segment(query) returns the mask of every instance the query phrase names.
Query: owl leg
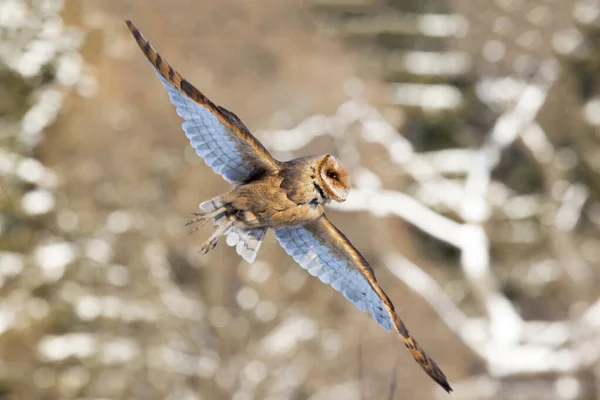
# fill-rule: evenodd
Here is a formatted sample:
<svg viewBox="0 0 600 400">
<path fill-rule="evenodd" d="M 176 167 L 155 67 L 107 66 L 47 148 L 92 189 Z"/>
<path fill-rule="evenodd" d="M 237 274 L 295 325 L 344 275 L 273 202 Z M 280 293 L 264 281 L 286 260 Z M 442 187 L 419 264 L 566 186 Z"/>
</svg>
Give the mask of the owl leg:
<svg viewBox="0 0 600 400">
<path fill-rule="evenodd" d="M 185 226 L 195 225 L 193 229 L 189 234 L 196 232 L 199 228 L 203 226 L 210 220 L 214 218 L 218 218 L 220 215 L 224 214 L 228 211 L 226 207 L 221 207 L 217 209 L 210 212 L 197 212 L 191 213 L 195 216 L 198 217 L 187 222 Z"/>
<path fill-rule="evenodd" d="M 234 226 L 235 218 L 231 216 L 223 219 L 219 219 L 215 221 L 215 228 L 211 236 L 202 246 L 200 252 L 206 254 L 216 246 L 220 238 L 224 235 L 228 234 Z"/>
</svg>

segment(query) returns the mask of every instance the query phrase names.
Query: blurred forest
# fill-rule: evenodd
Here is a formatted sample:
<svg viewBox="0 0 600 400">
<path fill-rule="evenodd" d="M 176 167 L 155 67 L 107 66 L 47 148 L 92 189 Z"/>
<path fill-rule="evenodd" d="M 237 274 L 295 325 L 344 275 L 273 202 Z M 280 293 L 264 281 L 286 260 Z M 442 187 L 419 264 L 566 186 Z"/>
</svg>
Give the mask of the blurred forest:
<svg viewBox="0 0 600 400">
<path fill-rule="evenodd" d="M 0 399 L 270 399 L 457 399 L 522 400 L 600 398 L 600 0 L 194 0 L 0 0 Z M 349 168 L 354 188 L 346 203 L 331 206 L 328 215 L 366 257 L 412 333 L 446 373 L 455 391 L 450 397 L 427 378 L 398 340 L 337 293 L 294 263 L 269 232 L 255 263 L 248 265 L 223 243 L 205 257 L 197 253 L 210 228 L 191 235 L 184 225 L 199 202 L 227 190 L 228 184 L 206 167 L 190 147 L 167 94 L 125 26 L 124 19 L 132 19 L 164 57 L 212 100 L 235 112 L 278 159 L 331 151 Z"/>
</svg>

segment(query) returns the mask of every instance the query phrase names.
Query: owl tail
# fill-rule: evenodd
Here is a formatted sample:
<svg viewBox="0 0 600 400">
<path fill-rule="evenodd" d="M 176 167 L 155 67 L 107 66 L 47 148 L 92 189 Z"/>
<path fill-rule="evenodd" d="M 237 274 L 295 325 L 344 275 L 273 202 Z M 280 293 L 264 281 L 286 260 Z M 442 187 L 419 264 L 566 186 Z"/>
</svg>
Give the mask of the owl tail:
<svg viewBox="0 0 600 400">
<path fill-rule="evenodd" d="M 199 208 L 205 213 L 210 213 L 214 212 L 223 207 L 227 204 L 226 203 L 222 198 L 224 197 L 223 195 L 219 195 L 212 198 L 203 202 L 199 205 Z"/>
<path fill-rule="evenodd" d="M 188 222 L 185 226 L 194 225 L 193 230 L 189 233 L 193 233 L 210 221 L 214 224 L 214 230 L 211 236 L 201 247 L 200 252 L 206 254 L 216 246 L 222 236 L 225 236 L 232 232 L 235 227 L 236 219 L 227 203 L 221 195 L 213 198 L 201 203 L 199 207 L 202 211 L 192 213 L 196 218 Z"/>
<path fill-rule="evenodd" d="M 268 228 L 243 229 L 234 227 L 232 231 L 228 234 L 226 242 L 229 246 L 236 246 L 236 252 L 245 260 L 249 263 L 252 263 L 255 259 Z"/>
<path fill-rule="evenodd" d="M 235 246 L 237 253 L 245 260 L 250 263 L 254 261 L 261 245 L 268 228 L 243 228 L 236 225 L 234 216 L 229 208 L 228 203 L 225 195 L 220 195 L 203 202 L 198 206 L 202 210 L 200 219 L 204 224 L 207 219 L 212 219 L 215 226 L 215 231 L 205 246 L 203 246 L 201 251 L 205 253 L 211 250 L 217 243 L 221 236 L 227 236 L 226 242 L 230 246 Z"/>
</svg>

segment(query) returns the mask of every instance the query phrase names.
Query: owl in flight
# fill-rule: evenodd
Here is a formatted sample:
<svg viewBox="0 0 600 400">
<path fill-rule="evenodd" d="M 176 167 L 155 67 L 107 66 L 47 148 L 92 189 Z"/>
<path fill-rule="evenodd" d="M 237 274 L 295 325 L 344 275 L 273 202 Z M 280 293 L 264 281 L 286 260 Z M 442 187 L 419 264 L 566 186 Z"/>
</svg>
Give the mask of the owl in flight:
<svg viewBox="0 0 600 400">
<path fill-rule="evenodd" d="M 324 206 L 331 201 L 344 202 L 350 189 L 348 173 L 337 158 L 329 154 L 303 157 L 283 162 L 274 159 L 235 114 L 211 101 L 169 65 L 156 51 L 131 21 L 126 21 L 128 26 L 139 46 L 155 69 L 179 115 L 184 119 L 183 129 L 197 153 L 213 170 L 234 186 L 230 191 L 203 202 L 195 220 L 190 222 L 201 226 L 210 220 L 216 229 L 200 251 L 206 253 L 215 247 L 221 237 L 226 236 L 226 241 L 248 262 L 253 262 L 268 228 L 272 228 L 279 243 L 292 258 L 310 273 L 340 292 L 363 311 L 368 311 L 375 320 L 388 331 L 394 328 L 408 349 L 427 374 L 448 392 L 452 390 L 444 374 L 433 359 L 428 356 L 411 335 L 396 312 L 392 303 L 379 285 L 372 269 L 360 253 L 324 214 Z"/>
</svg>

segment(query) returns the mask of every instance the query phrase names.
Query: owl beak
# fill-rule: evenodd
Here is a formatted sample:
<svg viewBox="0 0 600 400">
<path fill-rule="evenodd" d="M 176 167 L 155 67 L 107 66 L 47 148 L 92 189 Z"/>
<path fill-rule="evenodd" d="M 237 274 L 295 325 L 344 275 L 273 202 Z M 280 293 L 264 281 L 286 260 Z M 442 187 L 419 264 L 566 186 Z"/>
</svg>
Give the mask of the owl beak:
<svg viewBox="0 0 600 400">
<path fill-rule="evenodd" d="M 338 190 L 336 194 L 338 198 L 335 200 L 340 203 L 346 201 L 349 191 L 348 189 L 341 189 L 343 190 Z"/>
</svg>

